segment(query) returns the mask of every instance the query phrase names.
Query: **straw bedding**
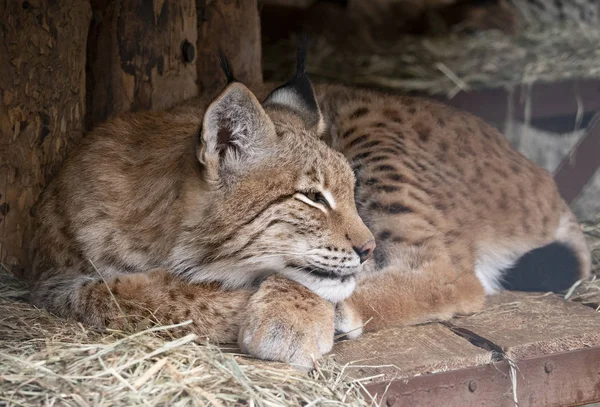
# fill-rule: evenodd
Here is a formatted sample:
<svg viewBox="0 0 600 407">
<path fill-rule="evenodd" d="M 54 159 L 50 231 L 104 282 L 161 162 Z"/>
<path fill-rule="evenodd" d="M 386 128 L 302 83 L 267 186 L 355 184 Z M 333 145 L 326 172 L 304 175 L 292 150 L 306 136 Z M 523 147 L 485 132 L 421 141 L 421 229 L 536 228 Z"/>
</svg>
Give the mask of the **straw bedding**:
<svg viewBox="0 0 600 407">
<path fill-rule="evenodd" d="M 194 342 L 194 335 L 177 338 L 168 338 L 169 326 L 150 329 L 131 334 L 115 331 L 93 331 L 78 324 L 58 319 L 40 310 L 35 309 L 25 302 L 26 289 L 3 270 L 0 274 L 0 406 L 31 406 L 38 405 L 99 406 L 170 405 L 174 406 L 233 405 L 266 406 L 291 405 L 346 406 L 360 406 L 368 404 L 360 392 L 361 383 L 346 378 L 342 368 L 330 358 L 324 360 L 317 369 L 309 374 L 298 372 L 282 364 L 262 362 L 238 355 L 235 350 Z"/>
<path fill-rule="evenodd" d="M 379 87 L 402 92 L 418 91 L 427 94 L 441 94 L 451 97 L 461 90 L 471 90 L 483 88 L 512 87 L 516 85 L 558 81 L 574 78 L 600 78 L 600 26 L 590 26 L 568 22 L 563 24 L 531 26 L 514 37 L 495 30 L 477 32 L 471 35 L 421 36 L 403 36 L 388 44 L 381 44 L 377 47 L 367 44 L 337 44 L 325 36 L 314 37 L 309 52 L 307 71 L 316 80 L 321 80 Z M 276 81 L 286 79 L 293 64 L 297 39 L 292 35 L 264 48 L 265 79 Z"/>
</svg>

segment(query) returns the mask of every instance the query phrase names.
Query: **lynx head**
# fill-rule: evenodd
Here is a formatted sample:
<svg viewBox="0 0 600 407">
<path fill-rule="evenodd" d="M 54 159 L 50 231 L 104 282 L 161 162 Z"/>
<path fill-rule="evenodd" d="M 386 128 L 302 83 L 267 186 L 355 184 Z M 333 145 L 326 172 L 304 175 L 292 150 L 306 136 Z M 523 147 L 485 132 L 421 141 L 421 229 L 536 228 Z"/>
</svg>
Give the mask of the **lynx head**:
<svg viewBox="0 0 600 407">
<path fill-rule="evenodd" d="M 207 275 L 235 286 L 247 284 L 269 273 L 278 272 L 304 285 L 324 298 L 336 302 L 350 295 L 355 285 L 355 277 L 375 248 L 373 237 L 358 215 L 354 201 L 354 175 L 344 156 L 329 148 L 319 137 L 324 125 L 312 86 L 300 61 L 298 72 L 290 81 L 276 89 L 261 103 L 248 88 L 230 77 L 230 83 L 205 111 L 197 154 L 210 194 L 209 212 L 211 241 L 203 247 L 208 264 L 199 272 L 204 280 Z"/>
</svg>

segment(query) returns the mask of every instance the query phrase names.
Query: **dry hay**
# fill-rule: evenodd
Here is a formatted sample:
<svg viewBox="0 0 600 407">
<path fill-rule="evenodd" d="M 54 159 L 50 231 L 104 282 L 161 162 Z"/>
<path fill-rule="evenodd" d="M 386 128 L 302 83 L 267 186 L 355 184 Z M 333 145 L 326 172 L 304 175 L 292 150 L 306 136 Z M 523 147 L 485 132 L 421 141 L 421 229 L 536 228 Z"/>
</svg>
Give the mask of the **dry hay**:
<svg viewBox="0 0 600 407">
<path fill-rule="evenodd" d="M 582 228 L 586 236 L 587 241 L 592 253 L 592 276 L 587 280 L 576 283 L 566 294 L 565 298 L 571 300 L 580 302 L 593 307 L 600 312 L 600 214 L 598 214 L 594 220 L 582 224 Z"/>
<path fill-rule="evenodd" d="M 0 272 L 0 406 L 31 406 L 35 405 L 98 406 L 171 405 L 175 406 L 234 405 L 265 406 L 298 405 L 325 406 L 361 406 L 368 405 L 361 392 L 362 383 L 346 377 L 341 366 L 335 363 L 331 357 L 324 360 L 317 369 L 309 374 L 296 371 L 283 364 L 262 362 L 225 351 L 213 345 L 196 343 L 194 334 L 180 338 L 164 338 L 170 327 L 161 327 L 131 334 L 115 331 L 94 331 L 77 324 L 58 319 L 27 304 L 24 300 L 27 293 L 24 287 L 4 272 Z"/>
<path fill-rule="evenodd" d="M 321 80 L 379 87 L 405 92 L 416 91 L 428 94 L 442 94 L 452 97 L 461 90 L 503 87 L 509 88 L 519 84 L 531 84 L 537 82 L 551 82 L 575 78 L 600 78 L 600 27 L 566 23 L 549 26 L 534 25 L 515 36 L 510 36 L 498 31 L 485 31 L 467 35 L 454 34 L 437 37 L 400 35 L 393 43 L 376 46 L 352 43 L 334 44 L 324 36 L 316 37 L 309 51 L 307 70 L 316 80 Z M 274 45 L 265 46 L 263 59 L 266 79 L 271 80 L 284 80 L 294 65 L 296 38 L 282 39 Z"/>
<path fill-rule="evenodd" d="M 582 223 L 582 228 L 586 236 L 587 241 L 592 253 L 592 263 L 593 273 L 600 275 L 600 214 L 597 214 L 594 220 Z"/>
</svg>

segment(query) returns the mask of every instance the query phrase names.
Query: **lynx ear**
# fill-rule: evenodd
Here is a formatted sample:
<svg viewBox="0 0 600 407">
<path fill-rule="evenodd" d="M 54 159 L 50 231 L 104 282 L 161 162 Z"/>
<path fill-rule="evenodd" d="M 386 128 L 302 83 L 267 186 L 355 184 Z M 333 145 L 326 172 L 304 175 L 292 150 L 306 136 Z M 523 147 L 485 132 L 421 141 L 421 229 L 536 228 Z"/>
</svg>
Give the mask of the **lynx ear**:
<svg viewBox="0 0 600 407">
<path fill-rule="evenodd" d="M 200 162 L 206 168 L 208 179 L 214 182 L 227 183 L 237 175 L 243 174 L 267 155 L 269 142 L 275 138 L 275 132 L 273 124 L 256 98 L 249 89 L 239 82 L 232 82 L 225 89 L 210 105 L 206 111 L 203 120 L 201 138 L 197 154 Z"/>
<path fill-rule="evenodd" d="M 324 128 L 324 124 L 311 81 L 306 74 L 306 38 L 304 37 L 301 41 L 298 51 L 296 73 L 294 77 L 283 85 L 272 91 L 262 104 L 266 107 L 278 107 L 290 110 L 301 118 L 308 130 L 315 130 L 320 134 Z"/>
</svg>

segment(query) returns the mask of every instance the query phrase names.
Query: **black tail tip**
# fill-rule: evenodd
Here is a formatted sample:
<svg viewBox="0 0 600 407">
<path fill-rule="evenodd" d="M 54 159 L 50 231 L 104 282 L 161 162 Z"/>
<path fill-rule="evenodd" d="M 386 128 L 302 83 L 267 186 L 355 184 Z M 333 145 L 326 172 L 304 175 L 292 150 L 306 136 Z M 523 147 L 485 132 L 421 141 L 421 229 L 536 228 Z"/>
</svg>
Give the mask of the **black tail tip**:
<svg viewBox="0 0 600 407">
<path fill-rule="evenodd" d="M 568 289 L 581 278 L 581 265 L 576 253 L 572 248 L 563 243 L 555 242 L 530 251 L 521 257 L 513 267 L 506 271 L 502 283 L 502 287 L 508 290 L 532 292 L 562 292 Z"/>
</svg>

